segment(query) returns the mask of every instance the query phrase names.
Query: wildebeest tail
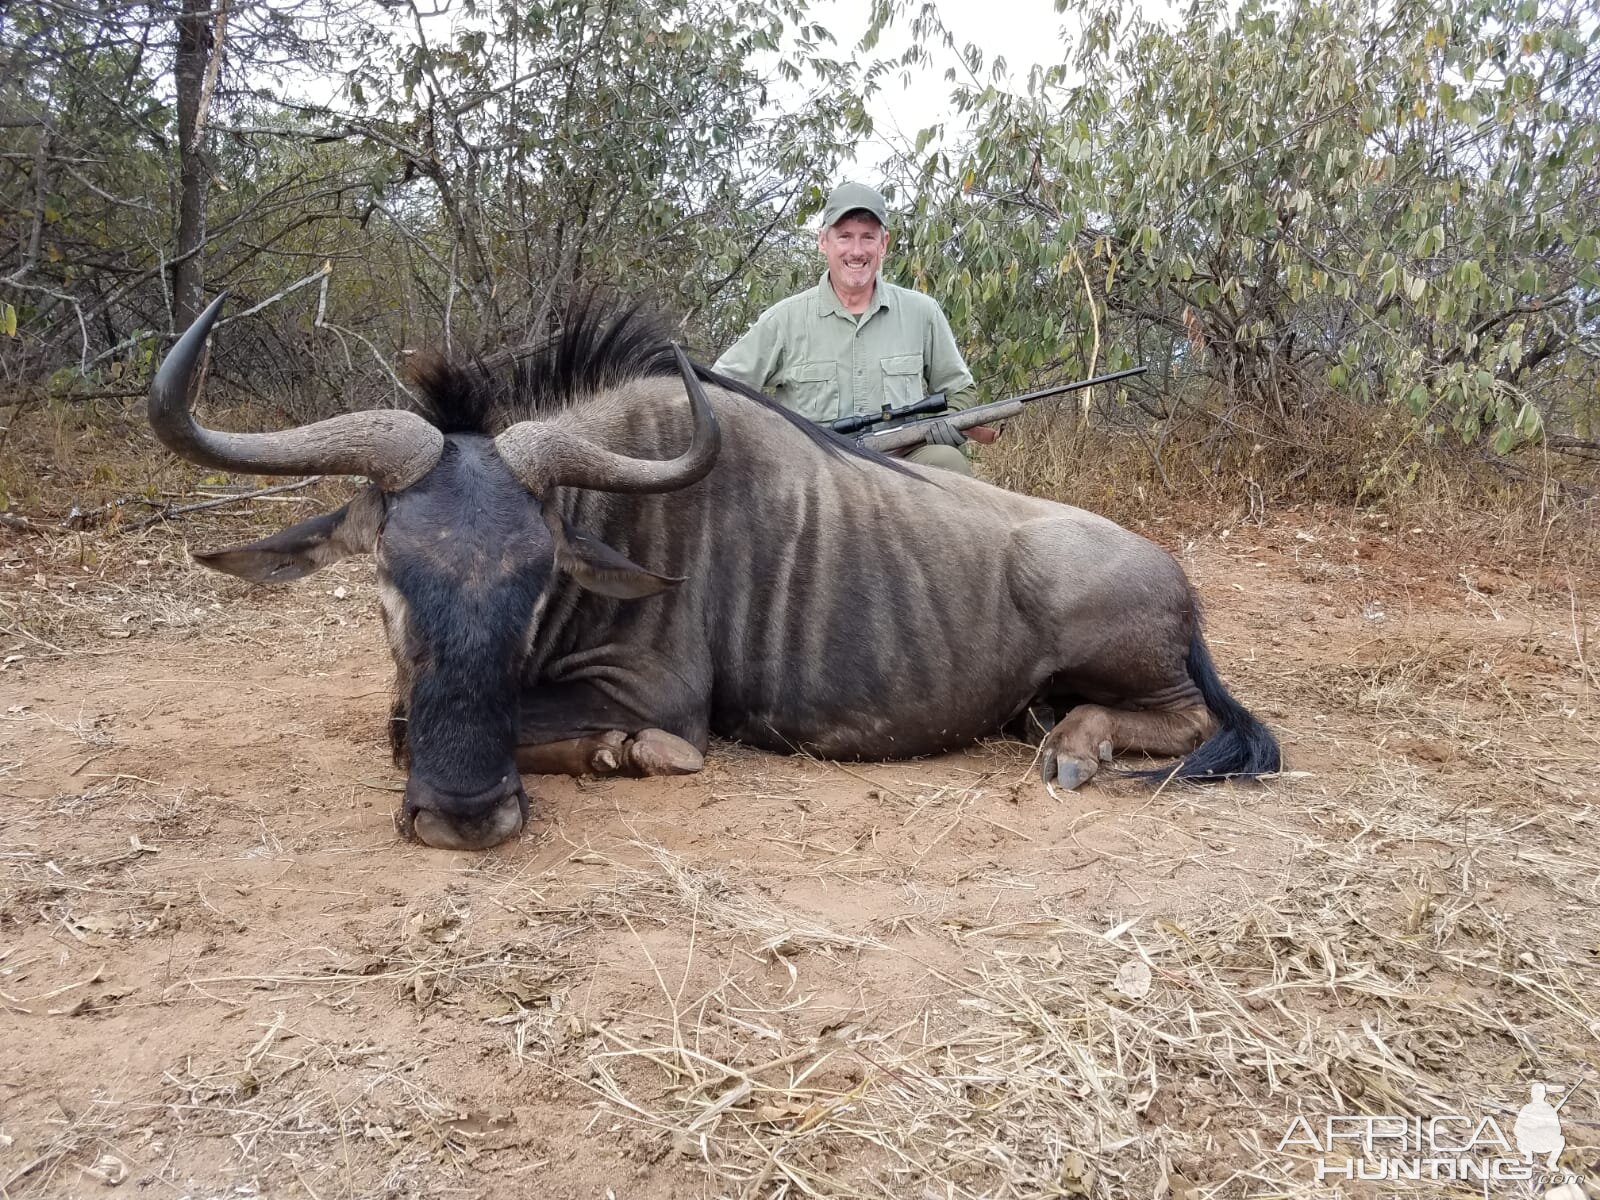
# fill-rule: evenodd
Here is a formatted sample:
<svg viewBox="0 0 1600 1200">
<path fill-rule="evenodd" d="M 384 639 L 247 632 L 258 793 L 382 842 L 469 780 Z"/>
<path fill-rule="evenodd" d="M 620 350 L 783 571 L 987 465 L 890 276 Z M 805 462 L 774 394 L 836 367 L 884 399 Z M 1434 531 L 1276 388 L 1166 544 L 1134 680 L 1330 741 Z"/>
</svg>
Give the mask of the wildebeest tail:
<svg viewBox="0 0 1600 1200">
<path fill-rule="evenodd" d="M 1199 781 L 1258 776 L 1281 770 L 1281 750 L 1274 735 L 1228 691 L 1217 672 L 1197 623 L 1186 656 L 1187 669 L 1206 706 L 1219 723 L 1217 731 L 1175 766 L 1136 773 L 1143 776 Z"/>
</svg>

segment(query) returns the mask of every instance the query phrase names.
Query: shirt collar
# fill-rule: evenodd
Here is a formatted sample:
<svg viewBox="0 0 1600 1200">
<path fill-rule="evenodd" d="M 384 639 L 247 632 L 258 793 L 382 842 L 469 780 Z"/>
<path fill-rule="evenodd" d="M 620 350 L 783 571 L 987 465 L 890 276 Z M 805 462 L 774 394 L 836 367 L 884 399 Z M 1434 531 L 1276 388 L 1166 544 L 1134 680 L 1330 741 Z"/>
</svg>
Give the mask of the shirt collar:
<svg viewBox="0 0 1600 1200">
<path fill-rule="evenodd" d="M 818 300 L 818 311 L 820 315 L 838 315 L 854 322 L 872 315 L 878 311 L 893 308 L 889 288 L 884 281 L 881 272 L 876 275 L 872 303 L 868 309 L 860 318 L 846 309 L 832 287 L 825 269 L 817 286 Z"/>
</svg>

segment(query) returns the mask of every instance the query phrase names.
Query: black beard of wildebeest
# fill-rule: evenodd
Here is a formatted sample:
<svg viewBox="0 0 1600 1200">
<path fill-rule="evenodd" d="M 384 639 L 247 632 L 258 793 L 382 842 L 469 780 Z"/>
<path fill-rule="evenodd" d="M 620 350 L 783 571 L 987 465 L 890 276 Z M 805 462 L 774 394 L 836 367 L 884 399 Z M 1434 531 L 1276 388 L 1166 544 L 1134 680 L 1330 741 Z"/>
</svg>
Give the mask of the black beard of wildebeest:
<svg viewBox="0 0 1600 1200">
<path fill-rule="evenodd" d="M 1196 597 L 1176 561 L 1153 543 L 1085 511 L 883 458 L 800 419 L 759 394 L 692 362 L 638 313 L 584 301 L 569 311 L 559 335 L 502 370 L 428 357 L 413 370 L 422 410 L 358 412 L 279 433 L 233 435 L 196 425 L 187 394 L 221 297 L 178 342 L 153 384 L 149 418 L 166 446 L 208 468 L 275 474 L 336 473 L 366 476 L 372 483 L 344 507 L 248 545 L 195 556 L 205 565 L 258 583 L 291 581 L 352 553 L 374 552 L 384 624 L 398 671 L 391 734 L 397 760 L 409 767 L 400 827 L 431 846 L 481 849 L 518 834 L 529 815 L 522 773 L 662 774 L 698 770 L 711 732 L 768 749 L 840 758 L 900 758 L 952 749 L 1044 711 L 1054 711 L 1039 747 L 1043 780 L 1076 788 L 1121 750 L 1186 758 L 1151 775 L 1203 780 L 1260 775 L 1280 769 L 1276 740 L 1223 686 L 1202 640 Z"/>
</svg>

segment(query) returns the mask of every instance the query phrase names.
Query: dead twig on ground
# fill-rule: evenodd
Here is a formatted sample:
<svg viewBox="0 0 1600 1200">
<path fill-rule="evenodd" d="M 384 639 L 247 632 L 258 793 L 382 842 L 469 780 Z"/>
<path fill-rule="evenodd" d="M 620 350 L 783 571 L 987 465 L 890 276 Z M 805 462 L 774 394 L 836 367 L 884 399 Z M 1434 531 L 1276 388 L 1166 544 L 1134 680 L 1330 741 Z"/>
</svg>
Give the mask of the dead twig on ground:
<svg viewBox="0 0 1600 1200">
<path fill-rule="evenodd" d="M 215 509 L 255 499 L 303 489 L 324 480 L 324 476 L 318 475 L 288 483 L 275 485 L 247 492 L 179 506 L 169 506 L 129 526 L 127 532 L 135 532 L 180 515 Z"/>
<path fill-rule="evenodd" d="M 160 522 L 191 513 L 216 509 L 264 497 L 300 490 L 320 482 L 325 476 L 317 475 L 302 479 L 184 505 L 164 504 L 146 497 L 123 497 L 86 512 L 75 509 L 60 523 L 62 531 L 81 531 L 96 528 L 121 509 L 133 505 L 142 505 L 158 510 L 150 515 L 120 528 L 116 532 L 138 532 Z"/>
</svg>

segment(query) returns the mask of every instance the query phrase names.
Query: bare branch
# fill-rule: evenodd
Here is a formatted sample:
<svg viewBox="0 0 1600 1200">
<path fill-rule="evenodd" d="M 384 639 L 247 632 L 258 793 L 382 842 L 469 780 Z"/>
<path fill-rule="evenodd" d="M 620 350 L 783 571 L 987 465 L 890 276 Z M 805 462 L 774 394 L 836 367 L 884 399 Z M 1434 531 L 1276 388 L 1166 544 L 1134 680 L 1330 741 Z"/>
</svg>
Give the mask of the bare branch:
<svg viewBox="0 0 1600 1200">
<path fill-rule="evenodd" d="M 26 249 L 17 270 L 1 282 L 13 286 L 18 286 L 32 270 L 38 258 L 44 221 L 48 183 L 47 161 L 51 139 L 50 127 L 41 123 L 41 130 L 37 138 L 34 157 L 34 207 L 32 224 Z"/>
</svg>

